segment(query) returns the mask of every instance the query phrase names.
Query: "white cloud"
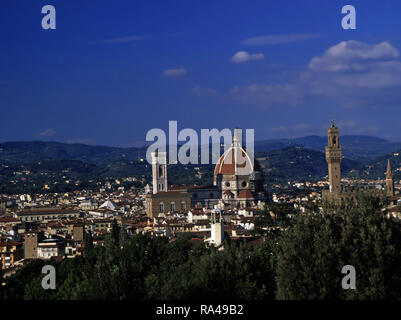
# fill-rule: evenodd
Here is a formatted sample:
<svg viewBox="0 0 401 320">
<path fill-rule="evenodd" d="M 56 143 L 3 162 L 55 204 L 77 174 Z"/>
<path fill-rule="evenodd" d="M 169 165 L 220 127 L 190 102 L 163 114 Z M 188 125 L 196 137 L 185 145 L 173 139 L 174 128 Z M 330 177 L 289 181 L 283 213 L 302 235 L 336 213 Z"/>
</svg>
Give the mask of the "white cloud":
<svg viewBox="0 0 401 320">
<path fill-rule="evenodd" d="M 399 51 L 394 46 L 387 42 L 372 44 L 352 40 L 341 42 L 330 47 L 319 56 L 312 57 L 304 70 L 295 75 L 291 73 L 291 80 L 284 82 L 280 79 L 280 85 L 273 82 L 267 83 L 258 83 L 234 86 L 220 96 L 236 103 L 252 106 L 272 107 L 277 106 L 301 106 L 317 98 L 324 104 L 325 100 L 336 103 L 343 107 L 374 107 L 395 106 L 401 99 L 401 64 Z M 353 125 L 348 122 L 349 127 Z"/>
<path fill-rule="evenodd" d="M 57 132 L 53 129 L 47 129 L 43 131 L 38 134 L 37 135 L 37 136 L 42 137 L 50 137 L 56 135 Z"/>
<path fill-rule="evenodd" d="M 176 76 L 185 75 L 187 74 L 187 70 L 186 69 L 181 67 L 182 68 L 170 69 L 164 70 L 163 74 L 166 76 Z"/>
<path fill-rule="evenodd" d="M 242 63 L 250 61 L 261 60 L 265 58 L 263 54 L 261 53 L 249 54 L 248 52 L 242 51 L 238 51 L 238 52 L 234 54 L 230 61 L 234 63 Z"/>
<path fill-rule="evenodd" d="M 351 40 L 349 41 L 344 41 L 331 47 L 320 57 L 312 58 L 309 64 L 309 69 L 316 71 L 338 72 L 347 71 L 365 71 L 371 66 L 378 63 L 384 63 L 399 58 L 399 51 L 386 41 L 375 45 L 371 45 L 357 41 Z"/>
<path fill-rule="evenodd" d="M 315 57 L 311 59 L 307 69 L 300 77 L 300 81 L 306 86 L 310 94 L 317 96 L 323 96 L 335 99 L 347 107 L 376 104 L 380 104 L 394 100 L 399 99 L 401 82 L 401 63 L 398 59 L 400 54 L 397 49 L 387 42 L 372 45 L 357 41 L 350 40 L 341 42 L 329 48 L 322 56 Z"/>
<path fill-rule="evenodd" d="M 319 38 L 321 36 L 318 34 L 283 34 L 281 35 L 265 35 L 254 37 L 249 38 L 243 41 L 242 40 L 242 44 L 247 45 L 274 45 L 287 43 L 298 42 L 313 39 Z"/>
</svg>

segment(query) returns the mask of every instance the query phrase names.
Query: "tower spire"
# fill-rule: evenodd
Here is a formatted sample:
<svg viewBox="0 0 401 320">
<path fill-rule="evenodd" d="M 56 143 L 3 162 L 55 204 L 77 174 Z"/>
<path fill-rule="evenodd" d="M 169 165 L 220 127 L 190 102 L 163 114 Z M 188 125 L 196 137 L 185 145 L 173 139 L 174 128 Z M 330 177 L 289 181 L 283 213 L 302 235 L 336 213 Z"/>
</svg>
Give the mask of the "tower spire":
<svg viewBox="0 0 401 320">
<path fill-rule="evenodd" d="M 240 127 L 235 127 L 233 131 L 233 136 L 232 145 L 236 147 L 241 147 L 242 145 L 242 129 L 238 128 Z"/>
<path fill-rule="evenodd" d="M 394 184 L 392 171 L 390 161 L 389 159 L 387 164 L 386 179 L 386 194 L 389 198 L 390 197 L 394 196 Z"/>
<path fill-rule="evenodd" d="M 392 176 L 392 172 L 390 160 L 389 158 L 388 160 L 386 174 L 386 179 L 392 179 L 393 175 Z"/>
</svg>

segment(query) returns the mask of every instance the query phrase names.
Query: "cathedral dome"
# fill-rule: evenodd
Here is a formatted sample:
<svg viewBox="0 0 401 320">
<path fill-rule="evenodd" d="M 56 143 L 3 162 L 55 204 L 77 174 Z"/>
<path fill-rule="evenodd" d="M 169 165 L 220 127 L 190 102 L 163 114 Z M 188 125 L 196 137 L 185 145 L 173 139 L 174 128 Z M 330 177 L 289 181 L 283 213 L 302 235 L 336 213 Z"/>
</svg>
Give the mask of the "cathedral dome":
<svg viewBox="0 0 401 320">
<path fill-rule="evenodd" d="M 254 166 L 248 154 L 243 147 L 237 145 L 233 145 L 223 153 L 216 165 L 214 172 L 215 177 L 220 174 L 223 175 L 249 175 L 254 171 Z"/>
</svg>

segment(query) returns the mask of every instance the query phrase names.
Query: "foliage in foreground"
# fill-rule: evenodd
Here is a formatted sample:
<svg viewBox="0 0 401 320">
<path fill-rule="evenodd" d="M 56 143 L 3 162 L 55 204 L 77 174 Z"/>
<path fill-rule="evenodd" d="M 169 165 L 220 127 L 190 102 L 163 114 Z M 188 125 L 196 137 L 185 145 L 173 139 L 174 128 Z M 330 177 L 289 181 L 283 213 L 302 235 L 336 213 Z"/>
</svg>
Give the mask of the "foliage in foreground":
<svg viewBox="0 0 401 320">
<path fill-rule="evenodd" d="M 258 222 L 258 232 L 266 232 L 264 226 L 273 227 L 276 222 L 281 228 L 265 234 L 267 242 L 250 248 L 244 244 L 226 241 L 224 250 L 220 251 L 213 247 L 207 247 L 203 242 L 192 244 L 190 234 L 182 235 L 175 241 L 170 242 L 165 238 L 150 239 L 142 234 L 128 240 L 114 223 L 113 231 L 103 247 L 93 247 L 88 236 L 86 256 L 66 259 L 59 262 L 35 260 L 16 275 L 7 280 L 1 291 L 2 299 L 205 299 L 255 299 L 259 300 L 288 299 L 401 299 L 401 223 L 381 210 L 386 204 L 381 196 L 359 193 L 354 199 L 346 202 L 341 206 L 325 206 L 323 212 L 301 214 L 285 208 L 272 208 L 279 219 L 271 220 L 267 212 Z M 52 263 L 57 269 L 57 290 L 43 290 L 41 286 L 41 266 Z M 341 272 L 343 265 L 353 265 L 356 270 L 356 290 L 342 290 L 341 281 L 344 276 Z M 285 219 L 285 214 L 292 214 L 292 219 Z"/>
<path fill-rule="evenodd" d="M 377 195 L 368 195 L 359 191 L 353 199 L 346 200 L 341 206 L 337 207 L 326 205 L 322 214 L 300 215 L 295 225 L 286 232 L 281 239 L 276 272 L 277 288 L 277 299 L 401 299 L 401 224 L 399 220 L 389 217 L 381 209 L 386 206 L 384 199 Z M 344 276 L 341 272 L 344 265 L 353 265 L 356 270 L 356 290 L 342 290 L 341 281 Z"/>
</svg>

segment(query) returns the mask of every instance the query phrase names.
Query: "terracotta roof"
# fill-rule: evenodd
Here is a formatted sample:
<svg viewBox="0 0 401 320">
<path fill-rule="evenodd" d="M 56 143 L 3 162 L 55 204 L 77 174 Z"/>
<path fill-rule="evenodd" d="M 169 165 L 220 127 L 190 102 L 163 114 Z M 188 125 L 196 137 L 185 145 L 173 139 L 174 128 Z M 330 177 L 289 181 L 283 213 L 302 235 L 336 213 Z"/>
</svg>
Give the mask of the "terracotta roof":
<svg viewBox="0 0 401 320">
<path fill-rule="evenodd" d="M 11 217 L 0 217 L 0 223 L 18 222 L 19 224 L 20 220 L 12 217 Z"/>
<path fill-rule="evenodd" d="M 1 242 L 0 245 L 0 247 L 9 246 L 15 246 L 24 244 L 22 242 L 12 241 L 4 241 L 6 242 Z"/>
<path fill-rule="evenodd" d="M 238 198 L 243 199 L 254 199 L 254 195 L 252 193 L 249 189 L 245 189 L 243 190 L 239 193 Z"/>
<path fill-rule="evenodd" d="M 147 196 L 156 197 L 160 197 L 174 195 L 185 196 L 189 196 L 191 195 L 186 192 L 174 191 L 169 191 L 165 192 L 159 192 L 155 194 L 151 194 Z"/>
<path fill-rule="evenodd" d="M 215 176 L 219 174 L 226 175 L 233 175 L 237 174 L 237 169 L 243 169 L 240 175 L 250 174 L 253 170 L 253 165 L 250 161 L 249 157 L 245 150 L 241 147 L 236 146 L 232 146 L 226 150 L 220 158 L 215 168 L 214 174 Z M 244 163 L 236 163 L 236 158 L 245 159 Z"/>
<path fill-rule="evenodd" d="M 79 211 L 71 209 L 51 208 L 42 208 L 38 209 L 34 209 L 24 210 L 17 212 L 17 215 L 20 216 L 34 215 L 38 215 L 61 214 L 59 215 L 66 214 L 77 214 L 80 212 Z"/>
<path fill-rule="evenodd" d="M 213 190 L 218 189 L 218 187 L 213 185 L 198 185 L 200 186 L 194 185 L 185 185 L 181 186 L 177 185 L 172 185 L 168 187 L 169 190 L 176 191 L 181 191 L 194 190 L 215 189 Z"/>
</svg>

